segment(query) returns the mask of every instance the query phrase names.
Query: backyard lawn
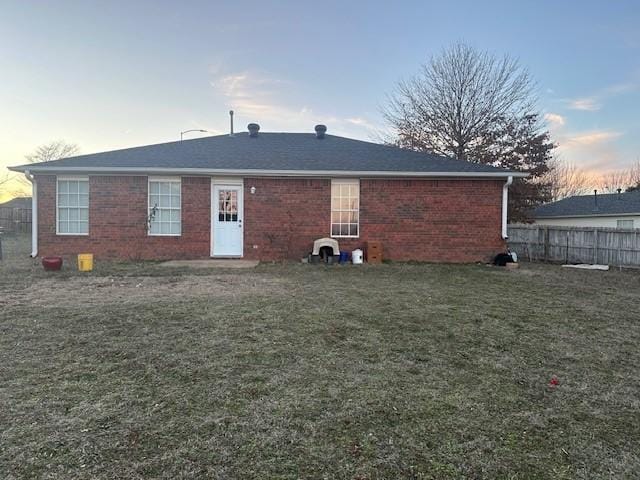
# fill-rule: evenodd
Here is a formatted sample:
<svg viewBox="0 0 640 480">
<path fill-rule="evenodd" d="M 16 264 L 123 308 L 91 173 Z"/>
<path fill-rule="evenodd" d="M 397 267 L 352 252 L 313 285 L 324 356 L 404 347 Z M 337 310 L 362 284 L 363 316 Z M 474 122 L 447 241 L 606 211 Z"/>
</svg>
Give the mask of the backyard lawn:
<svg viewBox="0 0 640 480">
<path fill-rule="evenodd" d="M 98 258 L 95 272 L 81 275 L 72 268 L 49 274 L 26 256 L 29 249 L 27 238 L 5 238 L 5 259 L 0 264 L 0 478 L 18 478 L 264 478 L 429 479 L 640 478 L 640 271 L 568 271 L 557 266 L 525 264 L 515 272 L 482 265 L 387 264 L 378 266 L 261 265 L 251 270 L 169 269 L 153 264 L 102 264 Z"/>
</svg>

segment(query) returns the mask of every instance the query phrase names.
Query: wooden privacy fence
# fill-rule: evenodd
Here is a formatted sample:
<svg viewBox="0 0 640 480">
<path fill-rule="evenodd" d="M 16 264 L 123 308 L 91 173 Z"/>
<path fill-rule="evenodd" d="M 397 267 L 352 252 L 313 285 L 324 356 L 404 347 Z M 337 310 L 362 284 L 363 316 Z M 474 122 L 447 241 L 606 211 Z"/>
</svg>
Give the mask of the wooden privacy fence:
<svg viewBox="0 0 640 480">
<path fill-rule="evenodd" d="M 603 264 L 624 267 L 640 267 L 640 229 L 623 229 L 596 227 L 574 227 L 513 224 L 508 226 L 508 243 L 510 250 L 515 251 L 522 260 L 553 262 Z"/>
<path fill-rule="evenodd" d="M 24 233 L 31 232 L 31 209 L 18 208 L 4 207 L 0 207 L 0 231 L 7 233 Z"/>
</svg>

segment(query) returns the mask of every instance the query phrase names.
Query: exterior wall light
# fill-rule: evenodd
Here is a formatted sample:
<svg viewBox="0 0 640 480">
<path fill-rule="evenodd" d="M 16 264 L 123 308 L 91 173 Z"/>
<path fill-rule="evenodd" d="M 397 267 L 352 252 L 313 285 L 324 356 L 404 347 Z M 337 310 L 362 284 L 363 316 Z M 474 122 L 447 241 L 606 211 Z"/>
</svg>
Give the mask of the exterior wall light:
<svg viewBox="0 0 640 480">
<path fill-rule="evenodd" d="M 250 192 L 251 194 L 255 194 L 256 190 L 255 186 L 251 186 L 250 188 Z"/>
</svg>

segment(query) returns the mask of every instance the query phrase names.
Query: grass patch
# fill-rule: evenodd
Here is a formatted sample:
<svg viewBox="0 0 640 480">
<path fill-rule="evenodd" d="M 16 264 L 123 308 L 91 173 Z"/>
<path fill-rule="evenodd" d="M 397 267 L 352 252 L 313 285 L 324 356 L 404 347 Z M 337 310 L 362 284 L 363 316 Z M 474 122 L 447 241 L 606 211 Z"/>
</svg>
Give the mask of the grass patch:
<svg viewBox="0 0 640 480">
<path fill-rule="evenodd" d="M 635 478 L 640 470 L 640 378 L 639 273 L 566 271 L 554 266 L 527 265 L 513 272 L 482 266 L 388 264 L 374 267 L 326 267 L 303 265 L 265 265 L 246 271 L 168 269 L 150 264 L 103 264 L 88 276 L 68 268 L 60 274 L 44 273 L 37 263 L 24 259 L 20 238 L 5 239 L 5 260 L 0 268 L 0 464 L 5 478 L 343 478 L 366 479 L 401 478 Z M 561 380 L 557 387 L 548 386 L 552 374 Z"/>
</svg>

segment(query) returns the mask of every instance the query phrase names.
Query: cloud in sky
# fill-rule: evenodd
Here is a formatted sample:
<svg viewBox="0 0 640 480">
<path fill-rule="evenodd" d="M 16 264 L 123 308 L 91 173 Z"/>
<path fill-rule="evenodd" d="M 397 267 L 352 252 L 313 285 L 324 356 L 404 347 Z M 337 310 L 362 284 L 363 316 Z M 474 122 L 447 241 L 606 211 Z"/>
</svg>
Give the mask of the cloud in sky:
<svg viewBox="0 0 640 480">
<path fill-rule="evenodd" d="M 607 86 L 601 89 L 593 95 L 566 100 L 567 105 L 569 109 L 593 112 L 601 109 L 604 103 L 604 101 L 610 98 L 634 92 L 640 90 L 640 75 L 636 74 L 632 80 Z"/>
<path fill-rule="evenodd" d="M 214 90 L 214 94 L 222 97 L 228 108 L 233 109 L 239 121 L 245 120 L 258 123 L 267 131 L 305 131 L 312 132 L 315 125 L 319 123 L 327 124 L 330 132 L 366 139 L 370 138 L 377 127 L 371 121 L 361 115 L 341 115 L 336 112 L 319 112 L 309 106 L 292 102 L 290 92 L 296 88 L 292 82 L 275 77 L 265 72 L 249 71 L 226 73 L 218 66 L 212 70 L 213 78 L 210 83 Z M 238 125 L 236 130 L 242 130 L 244 125 Z"/>
<path fill-rule="evenodd" d="M 601 130 L 597 130 L 590 132 L 575 134 L 565 138 L 565 146 L 570 147 L 580 147 L 597 145 L 609 142 L 622 136 L 622 132 Z"/>
<path fill-rule="evenodd" d="M 625 160 L 616 141 L 624 136 L 624 132 L 612 129 L 599 129 L 580 131 L 571 129 L 570 118 L 554 112 L 546 112 L 544 117 L 552 134 L 552 138 L 558 145 L 556 152 L 560 157 L 588 172 L 594 174 L 598 171 L 608 171 L 623 168 L 625 164 Z"/>
<path fill-rule="evenodd" d="M 557 113 L 546 113 L 545 117 L 558 147 L 556 151 L 561 157 L 589 171 L 596 172 L 610 171 L 623 168 L 627 168 L 633 157 L 627 146 L 631 140 L 629 134 L 625 139 L 625 133 L 634 131 L 633 125 L 578 131 L 571 124 L 572 115 L 578 114 L 569 114 L 568 110 L 585 113 L 585 118 L 596 120 L 601 114 L 597 112 L 606 106 L 607 102 L 617 97 L 628 95 L 635 95 L 640 89 L 640 68 L 632 73 L 623 81 L 605 86 L 588 95 L 561 100 L 567 109 L 567 117 Z"/>
<path fill-rule="evenodd" d="M 623 136 L 624 132 L 609 130 L 593 130 L 581 132 L 566 132 L 561 129 L 554 134 L 554 138 L 558 145 L 557 153 L 563 158 L 589 172 L 614 170 L 624 167 L 624 160 L 615 141 Z"/>
<path fill-rule="evenodd" d="M 270 129 L 277 128 L 291 128 L 305 122 L 310 123 L 315 116 L 313 111 L 304 105 L 296 107 L 287 104 L 279 98 L 279 91 L 285 89 L 287 83 L 258 72 L 243 72 L 220 76 L 210 83 L 218 94 L 222 95 L 227 106 L 235 111 L 236 115 L 241 118 L 256 122 Z"/>
<path fill-rule="evenodd" d="M 586 97 L 584 98 L 580 98 L 569 101 L 568 106 L 569 108 L 574 110 L 591 111 L 596 111 L 600 109 L 602 105 L 593 97 Z"/>
<path fill-rule="evenodd" d="M 544 114 L 544 119 L 547 121 L 551 128 L 555 128 L 559 127 L 564 126 L 566 122 L 565 118 L 561 115 L 556 113 L 549 112 Z"/>
<path fill-rule="evenodd" d="M 360 126 L 371 129 L 371 130 L 375 130 L 377 127 L 370 122 L 366 119 L 361 117 L 353 117 L 351 118 L 345 118 L 344 121 L 348 123 L 353 125 Z"/>
<path fill-rule="evenodd" d="M 640 88 L 640 83 L 637 81 L 629 81 L 631 82 L 626 82 L 612 85 L 604 89 L 604 93 L 611 95 L 619 95 L 628 93 L 636 91 Z"/>
</svg>

